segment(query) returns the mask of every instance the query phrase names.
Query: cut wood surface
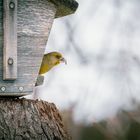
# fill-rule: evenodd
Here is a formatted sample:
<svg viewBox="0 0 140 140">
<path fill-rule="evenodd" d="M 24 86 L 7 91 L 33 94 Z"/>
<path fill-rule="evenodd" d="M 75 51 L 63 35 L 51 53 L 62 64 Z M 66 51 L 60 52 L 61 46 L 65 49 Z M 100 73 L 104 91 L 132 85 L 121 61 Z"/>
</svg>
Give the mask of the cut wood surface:
<svg viewBox="0 0 140 140">
<path fill-rule="evenodd" d="M 56 107 L 53 103 L 49 103 L 45 101 L 34 100 L 24 99 L 10 99 L 6 98 L 4 99 L 0 99 L 0 140 L 69 140 L 71 139 L 67 133 L 63 124 L 63 122 L 59 112 Z"/>
</svg>

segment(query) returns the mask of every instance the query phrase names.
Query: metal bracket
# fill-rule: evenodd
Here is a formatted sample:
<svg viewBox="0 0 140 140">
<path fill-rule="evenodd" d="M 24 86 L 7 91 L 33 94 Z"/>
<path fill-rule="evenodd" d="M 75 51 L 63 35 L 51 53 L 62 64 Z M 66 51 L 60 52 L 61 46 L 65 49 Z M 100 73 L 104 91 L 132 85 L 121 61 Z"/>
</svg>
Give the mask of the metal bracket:
<svg viewBox="0 0 140 140">
<path fill-rule="evenodd" d="M 38 75 L 35 86 L 39 86 L 43 85 L 44 81 L 44 76 L 40 75 Z"/>
<path fill-rule="evenodd" d="M 4 11 L 3 12 L 3 22 L 4 36 L 3 53 L 3 80 L 15 80 L 17 77 L 17 0 L 3 0 L 3 7 Z"/>
</svg>

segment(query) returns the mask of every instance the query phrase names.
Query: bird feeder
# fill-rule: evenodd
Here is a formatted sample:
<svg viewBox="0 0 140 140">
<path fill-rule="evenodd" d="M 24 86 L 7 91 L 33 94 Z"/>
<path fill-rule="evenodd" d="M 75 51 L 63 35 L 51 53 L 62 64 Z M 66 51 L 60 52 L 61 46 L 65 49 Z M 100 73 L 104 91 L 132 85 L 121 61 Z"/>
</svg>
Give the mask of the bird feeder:
<svg viewBox="0 0 140 140">
<path fill-rule="evenodd" d="M 53 22 L 54 18 L 65 16 L 74 13 L 78 5 L 76 1 L 72 0 L 0 0 L 0 96 L 21 96 L 29 94 L 33 92 L 38 74 L 41 63 L 44 53 L 47 41 Z"/>
</svg>

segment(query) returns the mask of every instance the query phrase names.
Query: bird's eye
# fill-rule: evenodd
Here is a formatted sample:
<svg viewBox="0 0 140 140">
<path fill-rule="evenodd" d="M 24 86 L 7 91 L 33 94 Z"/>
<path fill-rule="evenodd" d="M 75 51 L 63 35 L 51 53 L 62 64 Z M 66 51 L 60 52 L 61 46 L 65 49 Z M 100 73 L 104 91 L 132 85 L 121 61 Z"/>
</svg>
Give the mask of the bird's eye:
<svg viewBox="0 0 140 140">
<path fill-rule="evenodd" d="M 59 59 L 62 57 L 58 55 L 57 56 L 56 54 L 56 58 Z"/>
</svg>

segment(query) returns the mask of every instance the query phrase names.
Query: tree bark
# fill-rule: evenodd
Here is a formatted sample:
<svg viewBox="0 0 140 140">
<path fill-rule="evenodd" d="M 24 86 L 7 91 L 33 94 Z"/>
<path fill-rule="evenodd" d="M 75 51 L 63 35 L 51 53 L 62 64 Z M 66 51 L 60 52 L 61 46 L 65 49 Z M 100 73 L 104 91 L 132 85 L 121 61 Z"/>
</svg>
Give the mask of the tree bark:
<svg viewBox="0 0 140 140">
<path fill-rule="evenodd" d="M 59 112 L 54 104 L 43 101 L 34 100 L 22 99 L 0 99 L 0 140 L 69 140 L 71 139 L 68 135 L 65 129 Z"/>
</svg>

